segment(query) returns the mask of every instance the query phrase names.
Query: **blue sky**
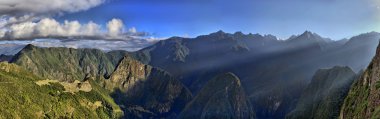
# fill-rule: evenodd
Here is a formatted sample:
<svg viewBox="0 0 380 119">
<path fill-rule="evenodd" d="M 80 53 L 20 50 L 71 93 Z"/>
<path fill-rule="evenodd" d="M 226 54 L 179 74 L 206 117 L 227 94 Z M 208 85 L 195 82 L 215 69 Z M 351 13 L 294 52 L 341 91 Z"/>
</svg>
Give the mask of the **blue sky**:
<svg viewBox="0 0 380 119">
<path fill-rule="evenodd" d="M 379 3 L 380 0 L 159 0 L 111 0 L 101 5 L 86 11 L 79 12 L 57 16 L 56 19 L 62 20 L 78 20 L 82 22 L 92 21 L 104 24 L 112 18 L 118 18 L 123 20 L 126 27 L 136 27 L 139 31 L 143 31 L 151 33 L 156 37 L 185 36 L 191 37 L 221 30 L 228 32 L 242 31 L 245 33 L 252 32 L 250 33 L 272 34 L 282 38 L 286 38 L 294 34 L 299 34 L 306 30 L 312 31 L 321 35 L 335 39 L 347 38 L 362 33 L 380 30 L 379 18 L 380 14 Z"/>
</svg>

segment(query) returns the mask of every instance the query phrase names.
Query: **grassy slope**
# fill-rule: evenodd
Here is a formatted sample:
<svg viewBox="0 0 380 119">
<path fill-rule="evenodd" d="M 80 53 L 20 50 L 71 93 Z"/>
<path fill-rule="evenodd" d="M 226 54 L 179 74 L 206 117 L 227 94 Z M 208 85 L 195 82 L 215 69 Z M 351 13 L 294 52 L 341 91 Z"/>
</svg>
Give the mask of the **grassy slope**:
<svg viewBox="0 0 380 119">
<path fill-rule="evenodd" d="M 0 106 L 0 118 L 44 118 L 42 117 L 52 118 L 119 118 L 122 114 L 119 107 L 113 102 L 112 98 L 108 96 L 108 93 L 100 88 L 92 82 L 93 91 L 87 92 L 81 92 L 74 94 L 68 93 L 64 93 L 64 87 L 57 83 L 53 83 L 49 85 L 38 86 L 35 82 L 43 79 L 28 72 L 16 65 L 2 62 L 4 63 L 0 63 L 0 98 L 1 105 Z M 102 106 L 95 108 L 90 104 L 100 100 L 102 102 Z"/>
<path fill-rule="evenodd" d="M 24 49 L 17 54 L 12 61 L 12 62 L 17 64 L 25 68 L 33 73 L 46 78 L 64 80 L 64 81 L 83 80 L 86 76 L 97 77 L 101 77 L 110 75 L 113 71 L 118 62 L 128 52 L 122 51 L 115 51 L 108 53 L 104 53 L 103 51 L 95 49 L 83 49 L 61 48 L 41 48 L 30 45 L 27 45 Z"/>
</svg>

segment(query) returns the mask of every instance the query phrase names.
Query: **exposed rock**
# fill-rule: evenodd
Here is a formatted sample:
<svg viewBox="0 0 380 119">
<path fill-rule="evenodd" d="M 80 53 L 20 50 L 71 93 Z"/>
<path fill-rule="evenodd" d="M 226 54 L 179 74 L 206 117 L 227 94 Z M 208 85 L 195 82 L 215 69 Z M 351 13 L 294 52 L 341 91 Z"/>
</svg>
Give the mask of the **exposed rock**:
<svg viewBox="0 0 380 119">
<path fill-rule="evenodd" d="M 156 118 L 174 116 L 178 114 L 182 109 L 185 105 L 188 102 L 193 98 L 190 92 L 182 83 L 171 76 L 166 72 L 161 70 L 144 64 L 126 55 L 121 61 L 117 67 L 108 80 L 106 80 L 106 88 L 114 92 L 114 98 L 119 104 L 123 105 L 127 118 Z"/>
</svg>

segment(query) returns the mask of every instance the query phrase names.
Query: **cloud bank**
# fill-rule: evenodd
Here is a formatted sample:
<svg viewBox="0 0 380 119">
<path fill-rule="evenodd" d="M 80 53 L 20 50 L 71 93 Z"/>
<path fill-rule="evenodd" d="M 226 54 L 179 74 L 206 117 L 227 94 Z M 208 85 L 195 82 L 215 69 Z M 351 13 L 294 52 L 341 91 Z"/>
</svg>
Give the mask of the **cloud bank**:
<svg viewBox="0 0 380 119">
<path fill-rule="evenodd" d="M 135 51 L 153 44 L 154 42 L 153 42 L 148 39 L 141 39 L 119 40 L 92 40 L 80 39 L 72 40 L 52 39 L 36 39 L 32 40 L 6 40 L 0 41 L 0 54 L 13 55 L 17 53 L 28 44 L 32 44 L 36 46 L 43 47 L 57 47 L 80 48 L 93 48 L 102 50 L 107 52 L 108 51 L 116 50 Z"/>
<path fill-rule="evenodd" d="M 124 27 L 123 22 L 119 19 L 114 19 L 110 20 L 107 24 L 107 30 L 105 31 L 101 29 L 101 25 L 95 23 L 90 21 L 90 22 L 82 24 L 77 21 L 64 21 L 64 23 L 60 23 L 54 19 L 50 18 L 44 18 L 37 22 L 30 21 L 16 24 L 13 24 L 8 27 L 3 27 L 5 28 L 0 29 L 0 38 L 5 39 L 19 39 L 42 38 L 50 37 L 61 38 L 90 38 L 90 37 L 98 39 L 124 39 L 127 37 L 123 34 L 124 32 Z M 127 33 L 132 36 L 133 36 L 133 33 Z M 133 32 L 135 33 L 138 31 L 134 30 Z"/>
<path fill-rule="evenodd" d="M 139 32 L 135 27 L 127 28 L 124 26 L 124 22 L 120 19 L 114 18 L 104 24 L 100 24 L 90 21 L 86 23 L 82 23 L 77 20 L 59 22 L 54 17 L 87 10 L 105 3 L 110 0 L 0 0 L 0 54 L 12 54 L 20 49 L 27 44 L 31 44 L 42 47 L 59 47 L 82 48 L 97 48 L 105 51 L 116 50 L 121 50 L 134 51 L 152 44 L 158 39 L 152 38 L 147 38 L 151 35 L 145 32 Z"/>
</svg>

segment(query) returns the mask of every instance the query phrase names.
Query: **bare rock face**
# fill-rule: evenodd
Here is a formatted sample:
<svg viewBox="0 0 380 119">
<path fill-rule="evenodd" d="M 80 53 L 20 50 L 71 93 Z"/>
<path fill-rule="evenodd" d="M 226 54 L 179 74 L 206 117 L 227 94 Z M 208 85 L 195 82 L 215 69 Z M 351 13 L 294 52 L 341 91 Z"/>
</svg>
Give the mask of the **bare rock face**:
<svg viewBox="0 0 380 119">
<path fill-rule="evenodd" d="M 152 118 L 171 117 L 175 117 L 192 98 L 190 91 L 179 81 L 171 76 L 166 72 L 161 70 L 144 64 L 126 55 L 120 62 L 119 64 L 108 80 L 106 80 L 105 84 L 106 88 L 114 92 L 113 96 L 118 103 L 124 108 L 126 114 L 126 118 Z"/>
<path fill-rule="evenodd" d="M 350 90 L 348 95 L 346 98 L 342 108 L 341 107 L 340 118 L 343 119 L 351 119 L 376 118 L 380 118 L 380 81 L 379 83 L 380 77 L 379 79 L 380 71 L 380 47 L 378 46 L 376 53 L 376 55 L 371 62 L 368 67 L 360 78 L 356 83 L 354 83 Z"/>
<path fill-rule="evenodd" d="M 209 119 L 213 118 L 224 119 L 251 119 L 255 117 L 254 112 L 247 97 L 244 92 L 239 79 L 235 75 L 231 73 L 227 73 L 225 74 L 219 75 L 214 79 L 209 81 L 201 90 L 197 96 L 189 103 L 181 113 L 179 118 L 188 119 Z"/>
</svg>

